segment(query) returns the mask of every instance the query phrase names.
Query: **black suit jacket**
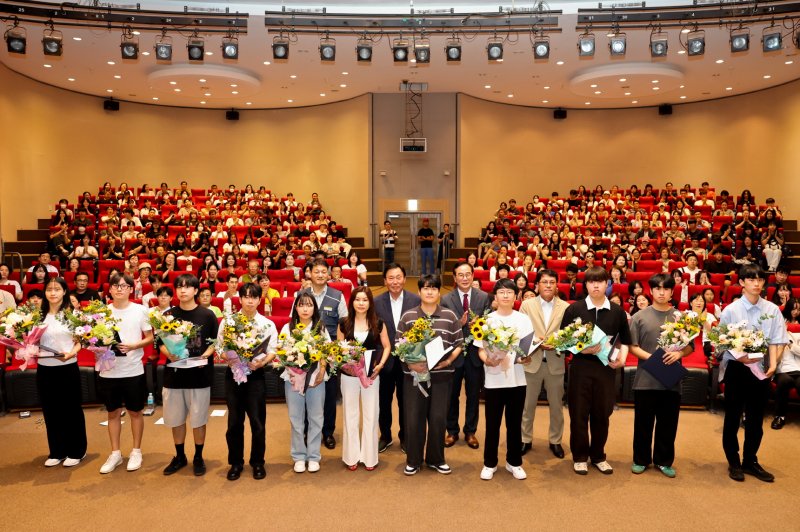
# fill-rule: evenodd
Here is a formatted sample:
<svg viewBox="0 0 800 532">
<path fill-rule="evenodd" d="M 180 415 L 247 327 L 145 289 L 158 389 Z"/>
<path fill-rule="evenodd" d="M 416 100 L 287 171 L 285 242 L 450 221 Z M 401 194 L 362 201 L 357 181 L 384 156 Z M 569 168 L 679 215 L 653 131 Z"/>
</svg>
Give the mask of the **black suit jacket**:
<svg viewBox="0 0 800 532">
<path fill-rule="evenodd" d="M 476 288 L 472 288 L 469 296 L 470 306 L 470 310 L 477 315 L 481 315 L 487 310 L 491 311 L 491 305 L 492 299 L 488 294 Z M 463 306 L 463 302 L 457 289 L 456 289 L 442 297 L 441 304 L 444 307 L 452 311 L 460 318 L 464 314 Z M 478 348 L 471 343 L 464 351 L 466 357 L 474 366 L 479 367 L 483 365 L 478 355 Z M 469 322 L 462 327 L 462 331 L 465 340 L 469 335 Z M 461 367 L 464 363 L 463 359 L 460 355 L 453 364 L 454 367 Z"/>
<path fill-rule="evenodd" d="M 388 291 L 374 298 L 375 309 L 378 316 L 385 324 L 387 328 L 387 332 L 392 350 L 394 350 L 395 342 L 396 330 L 392 313 L 390 298 L 390 294 Z M 405 290 L 403 292 L 403 302 L 401 315 L 407 311 L 420 305 L 421 301 L 418 295 L 412 293 Z M 387 372 L 392 370 L 395 363 L 395 356 L 390 356 L 383 371 Z"/>
</svg>

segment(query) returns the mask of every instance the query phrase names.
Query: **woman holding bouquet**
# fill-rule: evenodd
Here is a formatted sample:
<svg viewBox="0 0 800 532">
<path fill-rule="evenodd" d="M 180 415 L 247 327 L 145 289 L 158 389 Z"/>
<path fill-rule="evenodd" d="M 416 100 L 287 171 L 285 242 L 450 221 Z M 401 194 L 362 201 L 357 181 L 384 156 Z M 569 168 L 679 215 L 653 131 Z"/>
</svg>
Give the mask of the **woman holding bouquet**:
<svg viewBox="0 0 800 532">
<path fill-rule="evenodd" d="M 369 386 L 365 388 L 358 377 L 346 366 L 342 368 L 341 387 L 344 424 L 343 449 L 343 461 L 351 471 L 356 471 L 359 462 L 363 463 L 368 471 L 374 470 L 378 462 L 378 451 L 379 373 L 383 368 L 391 352 L 387 331 L 382 321 L 377 317 L 371 291 L 367 286 L 359 286 L 352 291 L 349 303 L 347 316 L 338 323 L 337 340 L 356 341 L 366 349 L 364 371 L 371 382 Z M 360 416 L 362 420 L 361 436 L 359 440 L 359 420 Z"/>
<path fill-rule="evenodd" d="M 38 392 L 41 399 L 43 415 L 46 427 L 49 450 L 49 455 L 45 463 L 45 467 L 53 467 L 63 462 L 64 468 L 78 465 L 86 455 L 87 442 L 84 413 L 82 407 L 82 396 L 80 375 L 76 357 L 81 345 L 75 342 L 67 326 L 57 318 L 69 305 L 67 284 L 62 277 L 48 278 L 45 286 L 45 297 L 41 308 L 47 328 L 41 338 L 40 345 L 58 352 L 64 355 L 54 358 L 39 358 L 36 377 Z"/>
<path fill-rule="evenodd" d="M 325 396 L 325 386 L 319 386 L 324 380 L 326 373 L 322 360 L 309 369 L 310 376 L 304 393 L 297 392 L 290 381 L 289 368 L 283 372 L 282 377 L 285 381 L 285 394 L 291 427 L 291 455 L 294 462 L 294 471 L 299 474 L 307 470 L 312 473 L 319 471 L 321 458 L 320 447 L 321 446 Z M 282 328 L 281 336 L 288 336 L 300 325 L 304 328 L 318 328 L 325 341 L 329 341 L 330 337 L 326 329 L 320 322 L 320 313 L 314 297 L 310 292 L 300 292 L 296 298 L 290 321 Z M 305 426 L 306 418 L 308 422 L 307 432 Z"/>
<path fill-rule="evenodd" d="M 480 476 L 484 480 L 491 480 L 497 469 L 501 421 L 505 410 L 506 440 L 506 468 L 516 479 L 523 480 L 528 476 L 522 467 L 522 447 L 521 432 L 522 416 L 525 403 L 527 383 L 522 365 L 531 362 L 527 352 L 520 358 L 513 350 L 501 351 L 491 346 L 488 341 L 476 338 L 475 343 L 479 348 L 478 355 L 484 364 L 485 378 L 484 385 L 485 401 L 486 435 L 484 447 L 484 464 Z M 530 319 L 525 315 L 513 309 L 518 289 L 511 279 L 501 279 L 495 284 L 494 294 L 498 307 L 496 311 L 489 314 L 486 320 L 490 328 L 502 327 L 514 330 L 513 344 L 519 346 L 520 340 L 533 333 L 533 327 Z"/>
<path fill-rule="evenodd" d="M 246 363 L 250 373 L 244 382 L 235 382 L 232 368 L 246 359 L 240 357 L 242 353 L 237 352 L 240 358 L 228 359 L 228 368 L 225 375 L 225 392 L 229 415 L 226 436 L 230 469 L 227 474 L 227 480 L 237 480 L 243 471 L 244 461 L 244 425 L 245 413 L 249 420 L 251 432 L 251 449 L 249 462 L 253 470 L 253 478 L 259 480 L 265 478 L 265 424 L 266 418 L 264 366 L 272 360 L 274 353 L 277 343 L 277 331 L 273 322 L 257 312 L 261 297 L 261 287 L 254 283 L 246 283 L 238 290 L 242 309 L 238 312 L 249 321 L 254 322 L 255 336 L 268 341 L 266 349 L 261 350 L 265 354 L 254 357 Z M 222 340 L 225 330 L 224 324 L 219 328 L 218 341 Z"/>
</svg>

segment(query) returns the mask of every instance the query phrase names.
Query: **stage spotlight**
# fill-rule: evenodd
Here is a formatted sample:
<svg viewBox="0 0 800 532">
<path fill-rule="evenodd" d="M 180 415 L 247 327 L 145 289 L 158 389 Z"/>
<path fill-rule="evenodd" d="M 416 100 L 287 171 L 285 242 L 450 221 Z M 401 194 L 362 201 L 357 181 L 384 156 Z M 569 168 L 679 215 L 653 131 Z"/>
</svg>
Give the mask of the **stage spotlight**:
<svg viewBox="0 0 800 532">
<path fill-rule="evenodd" d="M 232 35 L 223 38 L 222 41 L 221 47 L 223 59 L 238 60 L 239 54 L 239 49 L 238 38 Z"/>
<path fill-rule="evenodd" d="M 490 39 L 486 47 L 487 51 L 487 57 L 489 61 L 501 61 L 503 58 L 503 44 L 502 40 L 495 38 Z"/>
<path fill-rule="evenodd" d="M 696 56 L 703 55 L 705 51 L 705 35 L 703 30 L 696 30 L 688 34 L 687 39 L 687 50 L 689 56 Z"/>
<path fill-rule="evenodd" d="M 319 49 L 320 57 L 321 61 L 335 61 L 336 51 L 336 47 L 335 40 L 326 37 L 320 41 Z"/>
<path fill-rule="evenodd" d="M 392 43 L 392 53 L 394 62 L 408 62 L 409 47 L 409 42 L 401 37 L 395 38 Z"/>
<path fill-rule="evenodd" d="M 668 34 L 659 31 L 651 33 L 650 40 L 650 52 L 652 57 L 666 57 L 668 50 Z"/>
<path fill-rule="evenodd" d="M 534 40 L 533 47 L 534 55 L 534 59 L 548 59 L 550 51 L 550 44 L 549 37 L 541 35 Z"/>
<path fill-rule="evenodd" d="M 373 52 L 371 40 L 365 36 L 360 39 L 357 42 L 356 50 L 357 54 L 357 61 L 362 62 L 371 62 Z"/>
<path fill-rule="evenodd" d="M 595 50 L 595 35 L 587 32 L 583 34 L 579 37 L 578 46 L 579 56 L 594 56 Z"/>
<path fill-rule="evenodd" d="M 162 34 L 155 44 L 154 48 L 155 50 L 156 60 L 161 61 L 166 61 L 168 62 L 172 60 L 172 38 L 166 35 L 166 30 L 162 30 Z"/>
<path fill-rule="evenodd" d="M 289 56 L 289 40 L 281 34 L 280 36 L 276 36 L 273 40 L 272 47 L 273 55 L 273 59 L 278 60 L 287 60 Z"/>
<path fill-rule="evenodd" d="M 18 26 L 18 21 L 15 21 L 12 27 L 7 30 L 4 35 L 7 45 L 7 52 L 15 54 L 26 54 L 26 45 L 27 41 L 26 36 L 26 30 L 23 28 Z"/>
<path fill-rule="evenodd" d="M 61 56 L 63 53 L 63 36 L 61 32 L 52 28 L 52 25 L 50 28 L 44 31 L 42 42 L 43 48 L 43 54 L 49 56 Z"/>
<path fill-rule="evenodd" d="M 626 37 L 624 33 L 615 32 L 615 33 L 609 35 L 609 48 L 611 56 L 624 56 L 626 52 Z"/>
<path fill-rule="evenodd" d="M 430 41 L 426 38 L 422 37 L 422 38 L 414 40 L 414 56 L 417 63 L 430 63 Z"/>
<path fill-rule="evenodd" d="M 188 41 L 187 45 L 188 59 L 192 61 L 204 61 L 205 52 L 204 51 L 204 40 L 199 38 L 196 36 Z"/>
<path fill-rule="evenodd" d="M 731 31 L 730 38 L 731 53 L 742 52 L 749 50 L 749 46 L 750 32 L 748 28 L 739 28 L 739 29 Z"/>
<path fill-rule="evenodd" d="M 462 53 L 461 40 L 454 36 L 446 42 L 445 50 L 446 54 L 446 60 L 449 62 L 457 61 L 461 61 Z"/>
<path fill-rule="evenodd" d="M 764 29 L 762 36 L 762 48 L 763 52 L 771 52 L 780 50 L 782 47 L 782 35 L 779 28 L 771 26 Z"/>
</svg>

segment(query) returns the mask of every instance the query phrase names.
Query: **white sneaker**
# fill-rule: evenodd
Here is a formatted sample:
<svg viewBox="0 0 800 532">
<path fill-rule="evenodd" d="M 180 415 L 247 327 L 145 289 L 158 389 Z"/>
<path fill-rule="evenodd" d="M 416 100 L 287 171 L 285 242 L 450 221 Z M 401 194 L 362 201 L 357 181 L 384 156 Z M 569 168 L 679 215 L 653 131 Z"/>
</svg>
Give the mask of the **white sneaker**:
<svg viewBox="0 0 800 532">
<path fill-rule="evenodd" d="M 64 459 L 58 458 L 49 458 L 44 463 L 45 467 L 53 467 L 59 465 L 63 460 Z"/>
<path fill-rule="evenodd" d="M 293 468 L 295 473 L 302 473 L 306 471 L 306 465 L 305 461 L 296 461 L 294 464 L 294 468 Z"/>
<path fill-rule="evenodd" d="M 121 465 L 123 463 L 123 459 L 120 452 L 112 452 L 106 461 L 100 469 L 100 474 L 107 474 L 115 470 L 117 466 Z M 65 466 L 67 466 L 66 461 L 65 462 Z"/>
<path fill-rule="evenodd" d="M 309 461 L 308 464 L 308 470 L 310 473 L 314 473 L 319 471 L 320 470 L 320 466 L 319 462 L 313 461 Z"/>
<path fill-rule="evenodd" d="M 140 449 L 133 449 L 130 454 L 126 469 L 130 472 L 138 470 L 142 465 L 142 453 Z"/>
<path fill-rule="evenodd" d="M 86 457 L 86 453 L 82 457 L 77 459 L 73 458 L 68 458 L 64 460 L 63 465 L 65 467 L 72 467 L 76 466 L 81 463 L 81 461 Z"/>
<path fill-rule="evenodd" d="M 497 469 L 496 467 L 491 468 L 486 466 L 483 466 L 483 467 L 480 474 L 480 478 L 483 480 L 490 480 L 494 477 L 493 476 Z"/>
<path fill-rule="evenodd" d="M 607 475 L 613 474 L 613 469 L 611 465 L 606 461 L 601 461 L 603 462 L 595 463 L 593 461 L 593 464 L 602 474 Z"/>
<path fill-rule="evenodd" d="M 519 480 L 523 480 L 527 478 L 527 474 L 521 466 L 511 466 L 510 464 L 506 464 L 506 470 L 512 474 L 514 478 Z"/>
<path fill-rule="evenodd" d="M 588 473 L 588 466 L 587 462 L 574 462 L 573 467 L 576 474 L 583 475 L 587 475 Z"/>
</svg>

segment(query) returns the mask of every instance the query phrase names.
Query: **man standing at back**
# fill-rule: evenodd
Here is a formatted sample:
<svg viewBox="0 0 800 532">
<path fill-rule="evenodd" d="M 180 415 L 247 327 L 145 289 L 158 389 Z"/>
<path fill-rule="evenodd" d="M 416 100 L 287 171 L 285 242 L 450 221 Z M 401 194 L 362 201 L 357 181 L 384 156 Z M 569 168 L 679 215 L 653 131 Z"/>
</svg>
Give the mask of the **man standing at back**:
<svg viewBox="0 0 800 532">
<path fill-rule="evenodd" d="M 418 295 L 405 290 L 405 270 L 400 264 L 390 263 L 384 271 L 384 281 L 387 291 L 374 298 L 376 312 L 378 316 L 387 326 L 387 331 L 392 350 L 394 350 L 397 327 L 401 317 L 405 312 L 420 305 L 420 299 Z M 379 394 L 379 452 L 383 452 L 393 443 L 392 432 L 392 406 L 395 389 L 397 393 L 399 412 L 399 436 L 402 448 L 404 449 L 405 428 L 403 400 L 403 374 L 401 364 L 394 356 L 390 356 L 381 374 Z"/>
<path fill-rule="evenodd" d="M 422 222 L 422 226 L 418 231 L 417 235 L 420 252 L 421 264 L 420 276 L 429 275 L 433 275 L 435 272 L 433 249 L 434 231 L 429 227 L 429 218 L 423 218 Z"/>
<path fill-rule="evenodd" d="M 327 285 L 329 275 L 327 262 L 323 259 L 315 259 L 312 263 L 310 292 L 317 302 L 323 326 L 327 329 L 331 338 L 336 338 L 337 329 L 339 320 L 348 315 L 347 306 L 341 291 Z M 333 434 L 335 428 L 336 414 L 336 405 L 339 394 L 339 381 L 337 376 L 331 376 L 325 384 L 326 390 L 324 409 L 324 418 L 322 431 L 324 446 L 329 449 L 335 449 L 336 441 Z"/>
<path fill-rule="evenodd" d="M 465 440 L 470 448 L 477 449 L 480 445 L 475 435 L 479 418 L 479 397 L 484 375 L 483 364 L 478 355 L 478 348 L 470 344 L 466 349 L 466 356 L 457 358 L 454 363 L 454 378 L 447 419 L 447 434 L 445 438 L 445 447 L 451 447 L 459 439 L 459 418 L 461 387 L 462 379 L 465 383 L 466 403 L 465 422 L 463 428 Z M 479 316 L 491 310 L 491 301 L 488 295 L 482 291 L 472 287 L 473 277 L 473 266 L 466 262 L 460 262 L 452 269 L 457 288 L 442 298 L 442 306 L 452 311 L 459 317 L 464 339 L 469 335 L 469 310 Z"/>
</svg>

